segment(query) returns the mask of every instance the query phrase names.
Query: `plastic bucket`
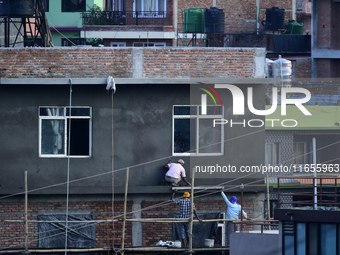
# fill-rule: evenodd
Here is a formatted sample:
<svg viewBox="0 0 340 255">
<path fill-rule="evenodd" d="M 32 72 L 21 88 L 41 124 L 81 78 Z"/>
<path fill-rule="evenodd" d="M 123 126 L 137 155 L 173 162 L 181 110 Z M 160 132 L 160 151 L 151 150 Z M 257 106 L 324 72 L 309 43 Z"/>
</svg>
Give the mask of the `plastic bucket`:
<svg viewBox="0 0 340 255">
<path fill-rule="evenodd" d="M 214 247 L 214 239 L 205 239 L 205 247 Z"/>
<path fill-rule="evenodd" d="M 175 242 L 174 240 L 174 247 L 177 248 L 181 248 L 181 241 L 176 240 Z"/>
</svg>

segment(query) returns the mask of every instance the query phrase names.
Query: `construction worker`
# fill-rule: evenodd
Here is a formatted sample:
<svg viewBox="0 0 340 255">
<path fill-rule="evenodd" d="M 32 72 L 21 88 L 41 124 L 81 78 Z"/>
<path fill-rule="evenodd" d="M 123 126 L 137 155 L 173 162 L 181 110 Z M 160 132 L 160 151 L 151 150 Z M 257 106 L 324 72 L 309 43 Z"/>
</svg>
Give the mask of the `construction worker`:
<svg viewBox="0 0 340 255">
<path fill-rule="evenodd" d="M 224 187 L 222 187 L 221 192 L 221 194 L 224 200 L 227 205 L 228 206 L 226 215 L 226 219 L 236 220 L 239 219 L 239 215 L 241 211 L 241 204 L 240 206 L 237 202 L 237 198 L 235 196 L 231 196 L 230 201 L 228 199 L 224 192 Z M 227 224 L 227 246 L 229 246 L 230 234 L 233 230 L 234 228 L 234 224 L 230 221 L 228 221 Z M 247 219 L 247 214 L 242 210 L 243 217 Z"/>
<path fill-rule="evenodd" d="M 190 186 L 191 184 L 187 181 L 186 176 L 185 170 L 183 166 L 185 164 L 184 161 L 185 160 L 180 159 L 175 163 L 171 163 L 171 161 L 170 160 L 166 166 L 165 166 L 168 170 L 165 175 L 165 181 L 171 183 L 173 187 L 174 186 L 179 186 L 179 184 L 178 184 L 181 180 L 182 179 L 186 184 Z"/>
<path fill-rule="evenodd" d="M 175 199 L 174 197 L 177 191 L 176 188 L 173 192 L 172 197 L 172 201 L 177 204 L 180 205 L 180 210 L 179 217 L 177 218 L 190 219 L 191 205 L 190 193 L 188 192 L 184 192 L 183 197 L 182 199 Z M 189 222 L 179 222 L 178 225 L 180 233 L 180 235 L 182 243 L 182 247 L 188 247 L 189 241 L 190 232 L 189 231 Z M 196 217 L 201 223 L 202 221 L 197 214 L 194 204 L 193 206 L 193 210 Z M 185 241 L 186 238 L 186 243 Z"/>
</svg>

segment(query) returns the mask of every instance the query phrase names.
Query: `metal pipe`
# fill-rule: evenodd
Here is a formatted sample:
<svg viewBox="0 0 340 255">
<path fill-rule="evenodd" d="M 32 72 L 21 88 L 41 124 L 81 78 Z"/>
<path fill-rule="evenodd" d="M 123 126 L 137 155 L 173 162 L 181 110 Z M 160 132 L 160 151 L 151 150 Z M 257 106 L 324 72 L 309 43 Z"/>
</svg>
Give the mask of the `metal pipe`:
<svg viewBox="0 0 340 255">
<path fill-rule="evenodd" d="M 313 146 L 313 163 L 315 172 L 314 170 L 313 175 L 314 178 L 313 180 L 314 186 L 314 210 L 318 209 L 317 208 L 317 181 L 316 176 L 317 178 L 316 172 L 316 168 L 315 170 L 316 166 L 316 139 L 314 136 L 312 140 Z"/>
<path fill-rule="evenodd" d="M 243 191 L 244 187 L 243 182 L 240 187 L 241 189 L 241 223 L 243 220 Z M 241 224 L 241 229 L 240 229 L 242 232 L 243 228 L 243 224 Z"/>
</svg>

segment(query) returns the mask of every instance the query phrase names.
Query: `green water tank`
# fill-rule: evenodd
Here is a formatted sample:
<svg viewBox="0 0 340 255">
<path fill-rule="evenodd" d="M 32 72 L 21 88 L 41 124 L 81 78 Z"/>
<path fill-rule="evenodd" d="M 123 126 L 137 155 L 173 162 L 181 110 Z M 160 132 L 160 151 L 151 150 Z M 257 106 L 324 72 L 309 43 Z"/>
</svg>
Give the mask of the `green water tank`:
<svg viewBox="0 0 340 255">
<path fill-rule="evenodd" d="M 204 10 L 197 8 L 191 8 L 189 9 L 185 9 L 183 15 L 184 23 L 184 32 L 187 33 L 204 33 Z"/>
<path fill-rule="evenodd" d="M 285 23 L 286 34 L 303 34 L 304 32 L 304 27 L 303 23 L 294 22 L 296 21 L 294 20 L 289 20 L 289 22 L 287 23 Z"/>
</svg>

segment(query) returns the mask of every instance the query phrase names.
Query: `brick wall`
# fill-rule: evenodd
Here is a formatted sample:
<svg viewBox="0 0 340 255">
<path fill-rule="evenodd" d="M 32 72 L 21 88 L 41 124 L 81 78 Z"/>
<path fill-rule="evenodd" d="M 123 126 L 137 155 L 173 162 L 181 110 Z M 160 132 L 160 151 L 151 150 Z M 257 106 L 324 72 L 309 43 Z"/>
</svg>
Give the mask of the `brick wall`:
<svg viewBox="0 0 340 255">
<path fill-rule="evenodd" d="M 153 246 L 160 240 L 166 241 L 167 240 L 172 240 L 172 223 L 143 223 L 143 246 Z M 143 218 L 173 218 L 179 211 L 179 206 L 173 203 L 169 203 L 160 208 L 147 210 L 143 210 Z M 226 212 L 227 207 L 224 201 L 222 199 L 217 201 L 196 201 L 195 206 L 199 215 L 203 213 L 215 213 Z M 250 218 L 254 217 L 254 199 L 245 199 L 243 205 L 244 211 L 249 215 L 246 215 Z M 157 204 L 156 202 L 143 202 L 143 209 L 151 207 L 151 208 Z M 250 229 L 245 227 L 244 230 Z M 193 219 L 196 219 L 195 215 Z"/>
<path fill-rule="evenodd" d="M 0 210 L 0 238 L 1 240 L 0 249 L 23 249 L 25 246 L 25 227 L 24 222 L 4 222 L 10 220 L 24 220 L 24 202 L 2 202 Z M 116 247 L 120 247 L 121 243 L 123 220 L 123 201 L 116 201 L 114 206 L 115 210 L 115 219 L 120 220 L 114 223 L 114 230 L 111 222 L 96 223 L 96 248 L 107 248 L 112 247 L 114 236 L 114 243 Z M 101 220 L 112 219 L 112 206 L 111 202 L 69 202 L 69 214 L 84 213 L 91 214 L 94 220 Z M 154 246 L 160 240 L 172 240 L 172 223 L 142 223 L 143 246 Z M 142 204 L 142 218 L 172 218 L 179 210 L 179 206 L 171 202 L 155 201 L 144 201 Z M 55 214 L 65 214 L 66 207 L 64 202 L 28 202 L 28 220 L 32 220 L 36 221 L 38 215 Z M 195 204 L 198 213 L 214 213 L 225 212 L 227 207 L 223 199 L 208 201 L 196 201 Z M 29 248 L 38 248 L 38 222 L 30 222 L 28 225 L 28 236 Z M 256 202 L 253 196 L 247 198 L 245 194 L 244 205 L 244 210 L 248 213 L 248 217 L 260 217 L 263 215 L 254 215 L 254 205 Z M 126 222 L 126 226 L 125 247 L 131 247 L 132 243 L 132 222 Z M 127 205 L 127 218 L 132 218 L 132 202 L 129 201 Z"/>
<path fill-rule="evenodd" d="M 0 245 L 1 249 L 11 248 L 12 249 L 21 249 L 25 247 L 25 227 L 24 222 L 9 222 L 7 221 L 20 220 L 24 220 L 24 203 L 19 202 L 9 203 L 4 202 L 1 203 L 0 216 L 0 238 L 2 241 Z M 110 202 L 71 202 L 69 205 L 69 214 L 80 213 L 88 213 L 92 215 L 94 220 L 103 220 L 112 219 L 112 207 Z M 106 222 L 96 223 L 96 247 L 112 247 L 113 239 L 113 233 L 115 238 L 115 244 L 121 244 L 122 221 L 114 222 L 114 232 L 112 222 Z M 59 202 L 28 202 L 28 220 L 36 221 L 38 215 L 53 214 L 65 214 L 66 208 L 65 203 Z M 29 222 L 28 227 L 28 240 L 30 248 L 38 248 L 38 222 Z M 115 202 L 115 219 L 122 219 L 123 211 L 123 202 Z M 125 238 L 126 244 L 131 245 L 131 223 L 127 221 L 126 228 L 126 236 Z M 131 211 L 131 205 L 130 201 L 127 206 L 128 213 Z M 130 218 L 129 214 L 127 217 Z"/>
<path fill-rule="evenodd" d="M 216 0 L 216 7 L 225 10 L 225 32 L 228 33 L 236 32 L 239 33 L 251 32 L 252 33 L 256 32 L 256 2 L 251 0 L 246 0 L 242 1 L 232 0 L 224 1 L 226 0 Z M 266 19 L 266 8 L 278 7 L 284 9 L 285 9 L 285 20 L 287 21 L 291 19 L 291 15 L 292 1 L 290 0 L 279 1 L 269 0 L 260 1 L 260 22 Z M 209 8 L 213 6 L 213 1 L 211 0 L 198 1 L 190 0 L 182 0 L 178 2 L 178 22 L 181 23 L 183 22 L 183 18 L 182 14 L 184 9 L 195 7 L 204 9 Z M 262 28 L 262 25 L 259 26 Z"/>
<path fill-rule="evenodd" d="M 102 78 L 110 75 L 116 78 L 133 78 L 133 61 L 137 61 L 137 66 L 142 69 L 142 77 L 150 78 L 195 77 L 253 77 L 255 68 L 255 48 L 140 48 L 136 49 L 128 48 L 121 49 L 103 48 L 24 48 L 20 49 L 10 48 L 1 48 L 0 54 L 1 77 L 6 78 Z M 142 58 L 134 58 L 133 53 L 138 50 L 142 51 Z"/>
<path fill-rule="evenodd" d="M 294 72 L 293 77 L 296 78 L 311 78 L 311 58 L 300 58 L 302 59 L 297 59 L 294 61 L 295 63 L 293 71 Z"/>
</svg>

